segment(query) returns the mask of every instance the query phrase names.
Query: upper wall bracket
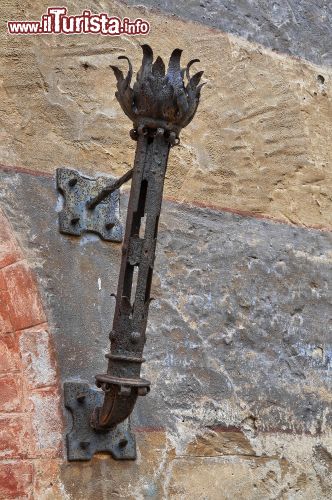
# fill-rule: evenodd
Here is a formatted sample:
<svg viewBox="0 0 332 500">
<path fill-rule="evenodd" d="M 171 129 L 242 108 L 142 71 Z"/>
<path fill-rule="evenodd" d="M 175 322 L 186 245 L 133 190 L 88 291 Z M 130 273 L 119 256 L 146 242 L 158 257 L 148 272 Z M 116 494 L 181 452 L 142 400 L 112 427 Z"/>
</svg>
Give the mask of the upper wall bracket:
<svg viewBox="0 0 332 500">
<path fill-rule="evenodd" d="M 79 236 L 86 232 L 93 232 L 97 234 L 105 241 L 121 242 L 123 237 L 123 229 L 119 218 L 120 212 L 119 206 L 120 192 L 118 188 L 106 196 L 102 201 L 92 208 L 88 208 L 88 203 L 102 191 L 114 178 L 107 176 L 99 176 L 95 178 L 90 178 L 82 175 L 76 170 L 64 168 L 57 168 L 57 187 L 64 197 L 64 204 L 63 208 L 59 214 L 59 228 L 61 233 L 69 234 Z"/>
</svg>

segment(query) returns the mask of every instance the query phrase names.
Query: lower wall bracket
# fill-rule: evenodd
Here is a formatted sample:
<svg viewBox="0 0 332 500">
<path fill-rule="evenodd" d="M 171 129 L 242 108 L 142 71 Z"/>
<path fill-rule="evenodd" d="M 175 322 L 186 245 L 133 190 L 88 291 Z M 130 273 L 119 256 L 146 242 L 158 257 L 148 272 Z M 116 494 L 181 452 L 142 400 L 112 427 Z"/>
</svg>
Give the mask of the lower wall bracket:
<svg viewBox="0 0 332 500">
<path fill-rule="evenodd" d="M 96 452 L 109 452 L 115 460 L 132 460 L 136 459 L 136 443 L 134 434 L 131 431 L 129 418 L 117 426 L 114 430 L 103 432 L 95 431 L 90 425 L 91 414 L 96 406 L 102 406 L 103 403 L 104 393 L 94 388 L 90 387 L 88 383 L 80 382 L 64 382 L 64 395 L 65 405 L 71 414 L 72 418 L 72 427 L 70 431 L 67 435 L 67 456 L 69 461 L 89 461 Z"/>
</svg>

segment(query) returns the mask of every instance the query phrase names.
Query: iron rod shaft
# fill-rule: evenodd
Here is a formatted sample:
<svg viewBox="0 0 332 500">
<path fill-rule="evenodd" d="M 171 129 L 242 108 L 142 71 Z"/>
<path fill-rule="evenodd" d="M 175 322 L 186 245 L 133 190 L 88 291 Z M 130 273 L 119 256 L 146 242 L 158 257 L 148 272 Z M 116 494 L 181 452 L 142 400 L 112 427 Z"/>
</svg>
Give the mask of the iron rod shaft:
<svg viewBox="0 0 332 500">
<path fill-rule="evenodd" d="M 184 72 L 181 68 L 180 59 L 182 51 L 178 48 L 173 50 L 169 62 L 167 72 L 163 61 L 159 56 L 153 63 L 153 52 L 150 46 L 144 43 L 142 64 L 133 87 L 129 86 L 132 79 L 132 64 L 126 56 L 119 56 L 119 59 L 127 59 L 129 67 L 127 77 L 117 66 L 111 66 L 117 80 L 117 88 L 116 97 L 125 113 L 133 122 L 132 138 L 137 141 L 134 169 L 107 187 L 93 199 L 89 203 L 90 208 L 94 207 L 111 192 L 132 176 L 132 180 L 119 278 L 111 339 L 111 351 L 107 356 L 109 361 L 106 375 L 96 375 L 96 384 L 105 391 L 104 406 L 96 408 L 92 418 L 92 426 L 99 430 L 106 430 L 114 427 L 129 416 L 139 395 L 145 395 L 149 390 L 150 382 L 141 378 L 140 374 L 149 306 L 159 219 L 167 164 L 170 147 L 179 143 L 179 131 L 189 124 L 196 112 L 200 96 L 202 71 L 190 76 L 189 69 L 198 59 L 190 60 Z"/>
<path fill-rule="evenodd" d="M 97 376 L 97 380 L 106 382 L 111 389 L 105 393 L 104 406 L 98 410 L 98 428 L 108 428 L 115 425 L 130 414 L 135 403 L 138 395 L 148 392 L 150 383 L 140 378 L 140 374 L 147 322 L 159 219 L 170 144 L 169 138 L 165 138 L 165 130 L 160 128 L 151 135 L 140 134 L 138 138 L 128 210 L 116 299 L 116 303 L 111 338 L 111 351 L 109 355 L 107 374 L 101 376 Z M 128 387 L 128 394 L 125 396 L 119 392 L 119 386 Z"/>
<path fill-rule="evenodd" d="M 87 203 L 87 207 L 90 209 L 94 208 L 101 202 L 110 194 L 120 187 L 123 184 L 132 178 L 133 173 L 133 169 L 132 169 L 127 172 L 121 177 L 117 179 L 107 186 L 100 191 L 100 193 L 93 198 Z"/>
</svg>

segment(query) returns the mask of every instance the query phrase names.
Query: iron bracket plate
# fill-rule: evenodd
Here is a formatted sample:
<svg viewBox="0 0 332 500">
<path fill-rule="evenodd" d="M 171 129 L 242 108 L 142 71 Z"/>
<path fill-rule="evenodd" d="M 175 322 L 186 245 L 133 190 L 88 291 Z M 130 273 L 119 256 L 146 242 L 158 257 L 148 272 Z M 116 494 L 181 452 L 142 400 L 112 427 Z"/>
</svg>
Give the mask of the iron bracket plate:
<svg viewBox="0 0 332 500">
<path fill-rule="evenodd" d="M 117 425 L 115 429 L 108 431 L 99 432 L 94 430 L 90 425 L 90 419 L 92 412 L 96 406 L 102 406 L 104 397 L 104 393 L 84 382 L 64 382 L 64 398 L 65 406 L 71 414 L 72 418 L 72 428 L 67 434 L 67 456 L 69 461 L 89 461 L 96 452 L 109 452 L 115 460 L 136 460 L 136 444 L 135 437 L 130 428 L 130 420 L 128 419 Z"/>
<path fill-rule="evenodd" d="M 86 232 L 92 232 L 96 233 L 104 240 L 108 241 L 121 242 L 123 237 L 123 229 L 119 217 L 120 213 L 119 204 L 120 193 L 118 189 L 110 194 L 93 209 L 87 208 L 87 202 L 93 198 L 115 178 L 108 176 L 99 176 L 95 178 L 90 178 L 82 175 L 76 170 L 64 168 L 57 168 L 57 187 L 64 197 L 64 204 L 63 208 L 59 214 L 59 225 L 61 233 L 69 234 L 79 236 Z"/>
</svg>

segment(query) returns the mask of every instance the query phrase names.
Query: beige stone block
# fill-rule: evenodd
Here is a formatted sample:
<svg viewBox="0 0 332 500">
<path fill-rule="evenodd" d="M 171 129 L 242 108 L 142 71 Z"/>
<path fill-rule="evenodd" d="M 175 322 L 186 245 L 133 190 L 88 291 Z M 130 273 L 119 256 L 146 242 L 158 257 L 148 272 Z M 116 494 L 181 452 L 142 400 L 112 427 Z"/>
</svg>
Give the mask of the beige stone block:
<svg viewBox="0 0 332 500">
<path fill-rule="evenodd" d="M 180 458 L 173 461 L 171 465 L 168 493 L 168 498 L 175 500 L 232 500 L 236 499 L 253 500 L 271 498 L 271 493 L 279 491 L 281 482 L 281 470 L 277 459 L 256 457 L 249 458 L 234 457 L 212 457 Z"/>
<path fill-rule="evenodd" d="M 332 136 L 331 69 L 315 66 L 305 61 L 277 54 L 258 45 L 207 27 L 145 9 L 131 8 L 114 1 L 106 5 L 112 15 L 148 18 L 152 28 L 148 38 L 108 37 L 87 35 L 67 36 L 3 37 L 1 63 L 3 71 L 0 89 L 2 108 L 5 116 L 0 162 L 6 165 L 16 165 L 53 174 L 56 167 L 67 165 L 91 173 L 96 171 L 121 175 L 133 164 L 135 146 L 128 133 L 131 126 L 114 97 L 116 82 L 109 65 L 118 63 L 117 56 L 125 53 L 132 59 L 136 72 L 140 65 L 142 53 L 137 42 L 147 42 L 167 60 L 173 47 L 184 47 L 183 64 L 193 57 L 199 57 L 202 62 L 193 66 L 192 71 L 204 68 L 207 84 L 203 89 L 200 107 L 194 120 L 181 135 L 181 146 L 172 149 L 166 183 L 166 196 L 178 200 L 267 217 L 306 226 L 331 227 L 331 148 Z M 25 19 L 35 19 L 46 11 L 47 2 L 39 0 L 26 6 Z M 82 9 L 81 2 L 73 1 L 68 4 L 69 13 L 78 14 Z M 12 18 L 23 17 L 12 5 L 7 15 Z M 88 1 L 85 8 L 93 7 Z"/>
</svg>

